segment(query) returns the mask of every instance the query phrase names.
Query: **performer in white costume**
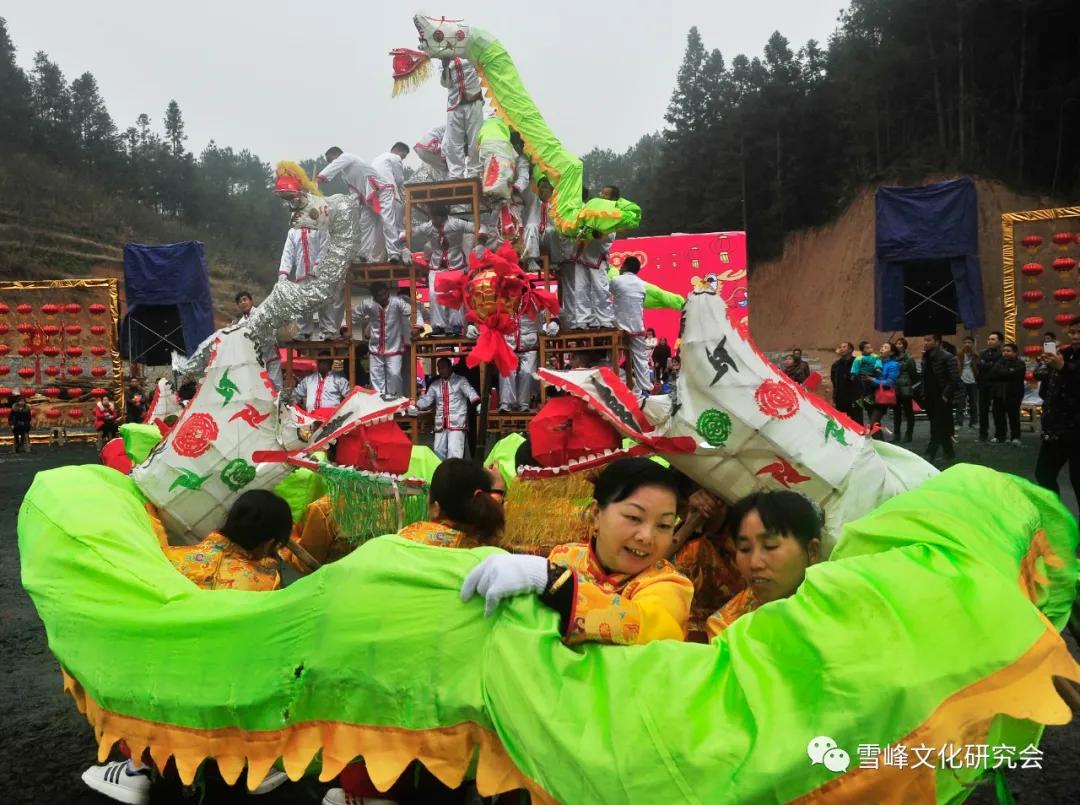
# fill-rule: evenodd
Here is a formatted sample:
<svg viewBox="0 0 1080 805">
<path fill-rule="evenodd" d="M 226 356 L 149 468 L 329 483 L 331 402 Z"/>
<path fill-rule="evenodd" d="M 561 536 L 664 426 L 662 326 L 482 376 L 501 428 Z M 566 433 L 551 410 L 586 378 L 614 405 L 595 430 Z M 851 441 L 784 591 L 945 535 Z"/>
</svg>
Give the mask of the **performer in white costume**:
<svg viewBox="0 0 1080 805">
<path fill-rule="evenodd" d="M 326 239 L 325 233 L 318 230 L 300 229 L 289 229 L 283 250 L 278 273 L 279 281 L 286 280 L 298 283 L 303 283 L 316 275 L 318 262 Z M 318 337 L 324 340 L 338 338 L 344 314 L 344 289 L 342 284 L 327 303 L 314 314 L 302 317 L 296 323 L 299 328 L 298 339 L 311 339 L 315 329 L 313 320 L 318 320 Z"/>
<path fill-rule="evenodd" d="M 472 63 L 459 57 L 443 59 L 441 83 L 448 91 L 446 130 L 442 145 L 450 179 L 469 178 L 479 176 L 480 168 L 477 139 L 483 120 L 483 98 L 478 76 Z"/>
<path fill-rule="evenodd" d="M 513 334 L 505 337 L 506 342 L 517 355 L 519 363 L 517 369 L 509 375 L 499 377 L 499 410 L 503 412 L 530 410 L 532 401 L 539 391 L 539 382 L 534 376 L 538 363 L 539 336 L 542 329 L 547 336 L 558 335 L 558 323 L 554 321 L 542 324 L 548 318 L 546 313 L 532 306 L 530 310 L 520 312 L 516 322 L 517 326 Z"/>
<path fill-rule="evenodd" d="M 404 356 L 408 356 L 411 337 L 413 316 L 410 303 L 398 295 L 391 295 L 389 287 L 384 282 L 374 282 L 371 287 L 372 297 L 365 299 L 354 307 L 354 319 L 369 327 L 369 364 L 372 387 L 386 398 L 402 396 L 404 387 L 402 368 Z"/>
<path fill-rule="evenodd" d="M 633 381 L 633 391 L 639 396 L 648 396 L 652 390 L 651 374 L 649 364 L 650 354 L 643 320 L 646 285 L 637 275 L 641 267 L 639 259 L 633 256 L 627 256 L 623 262 L 620 275 L 610 282 L 615 319 L 618 327 L 627 334 L 629 345 L 629 359 L 632 365 Z"/>
<path fill-rule="evenodd" d="M 479 403 L 479 396 L 464 376 L 453 374 L 450 360 L 444 357 L 437 360 L 438 376 L 410 410 L 427 410 L 435 406 L 435 428 L 434 451 L 442 459 L 464 457 L 467 427 L 468 403 Z"/>
<path fill-rule="evenodd" d="M 573 258 L 573 268 L 569 271 L 564 270 L 562 277 L 562 309 L 564 326 L 568 329 L 603 328 L 613 327 L 615 323 L 607 274 L 608 266 L 608 252 L 615 235 L 599 236 L 591 234 L 584 240 L 578 240 L 574 245 Z"/>
<path fill-rule="evenodd" d="M 324 153 L 328 163 L 315 178 L 321 183 L 329 182 L 340 174 L 349 190 L 359 200 L 360 228 L 360 252 L 359 257 L 362 262 L 385 262 L 389 254 L 397 254 L 400 247 L 396 244 L 388 244 L 383 221 L 378 211 L 378 187 L 381 181 L 378 174 L 372 166 L 355 155 L 343 152 L 339 147 L 332 147 Z"/>
<path fill-rule="evenodd" d="M 282 367 L 276 339 L 270 339 L 259 351 L 260 358 L 276 390 L 280 392 L 283 386 L 283 378 Z M 254 312 L 253 298 L 250 292 L 245 290 L 237 293 L 234 299 L 239 315 L 236 323 L 245 322 Z M 163 394 L 159 381 L 159 398 Z M 154 413 L 152 410 L 149 421 L 153 421 Z M 169 395 L 173 394 L 170 388 Z"/>
<path fill-rule="evenodd" d="M 410 151 L 404 142 L 396 142 L 390 150 L 372 159 L 372 166 L 378 176 L 377 187 L 378 211 L 381 217 L 384 236 L 387 244 L 388 254 L 391 260 L 404 259 L 400 242 L 404 219 L 404 172 L 403 161 Z"/>
<path fill-rule="evenodd" d="M 430 210 L 430 221 L 414 227 L 412 236 L 424 238 L 424 251 L 428 261 L 428 286 L 432 335 L 450 334 L 459 335 L 464 328 L 464 310 L 448 308 L 438 303 L 435 297 L 436 279 L 440 272 L 465 269 L 466 265 L 464 249 L 465 240 L 472 232 L 472 225 L 463 219 L 448 216 L 444 208 L 436 207 Z"/>
<path fill-rule="evenodd" d="M 413 149 L 418 157 L 430 168 L 433 181 L 445 181 L 449 176 L 447 163 L 443 150 L 443 142 L 446 130 L 446 124 L 439 124 L 428 131 L 414 144 Z"/>
<path fill-rule="evenodd" d="M 329 353 L 320 353 L 317 362 L 317 371 L 307 375 L 297 384 L 292 393 L 293 403 L 303 404 L 304 409 L 310 413 L 321 411 L 328 413 L 339 406 L 349 391 L 349 382 L 342 376 L 332 371 L 332 360 Z"/>
</svg>

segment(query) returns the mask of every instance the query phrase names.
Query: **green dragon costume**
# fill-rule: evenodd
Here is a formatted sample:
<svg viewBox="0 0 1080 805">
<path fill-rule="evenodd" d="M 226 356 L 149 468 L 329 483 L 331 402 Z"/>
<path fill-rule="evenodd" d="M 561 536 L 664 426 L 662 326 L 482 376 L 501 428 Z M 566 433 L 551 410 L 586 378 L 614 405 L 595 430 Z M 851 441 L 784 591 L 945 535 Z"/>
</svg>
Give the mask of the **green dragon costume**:
<svg viewBox="0 0 1080 805">
<path fill-rule="evenodd" d="M 137 750 L 146 745 L 159 764 L 173 754 L 182 777 L 190 781 L 203 757 L 215 757 L 226 779 L 235 779 L 246 764 L 256 782 L 279 756 L 294 779 L 318 756 L 324 780 L 361 754 L 375 783 L 387 787 L 415 757 L 450 786 L 461 782 L 477 752 L 477 785 L 485 795 L 524 786 L 543 802 L 732 802 L 830 797 L 885 802 L 961 799 L 982 769 L 850 768 L 840 775 L 807 760 L 808 741 L 826 735 L 853 758 L 859 745 L 898 746 L 992 743 L 1019 751 L 1038 740 L 1042 724 L 1066 723 L 1071 714 L 1052 686 L 1054 674 L 1080 681 L 1080 670 L 1059 635 L 1077 590 L 1077 524 L 1048 491 L 984 468 L 962 465 L 943 473 L 846 527 L 830 561 L 812 567 L 798 593 L 741 618 L 710 645 L 663 642 L 630 648 L 593 645 L 571 650 L 560 643 L 556 615 L 529 597 L 518 598 L 487 619 L 479 602 L 461 603 L 458 590 L 466 573 L 494 549 L 454 550 L 427 547 L 392 536 L 374 539 L 343 559 L 275 593 L 200 590 L 171 567 L 152 533 L 141 496 L 131 479 L 104 467 L 70 467 L 39 473 L 19 512 L 19 541 L 23 582 L 35 602 L 71 693 L 96 729 L 102 758 L 121 737 Z"/>
</svg>

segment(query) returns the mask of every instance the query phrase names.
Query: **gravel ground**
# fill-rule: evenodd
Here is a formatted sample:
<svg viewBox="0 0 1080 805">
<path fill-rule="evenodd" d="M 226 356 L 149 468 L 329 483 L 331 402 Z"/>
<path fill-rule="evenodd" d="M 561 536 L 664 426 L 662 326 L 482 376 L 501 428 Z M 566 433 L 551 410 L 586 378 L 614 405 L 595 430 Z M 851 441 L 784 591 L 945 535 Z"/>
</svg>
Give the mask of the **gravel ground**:
<svg viewBox="0 0 1080 805">
<path fill-rule="evenodd" d="M 0 755 L 0 801 L 11 803 L 83 803 L 98 805 L 109 801 L 85 789 L 78 776 L 94 760 L 96 748 L 92 732 L 62 690 L 57 664 L 49 651 L 41 623 L 20 582 L 15 525 L 19 505 L 35 472 L 64 464 L 95 462 L 94 449 L 85 445 L 69 445 L 62 448 L 36 448 L 31 455 L 0 454 L 0 538 L 12 554 L 12 560 L 0 563 L 0 656 L 4 658 L 0 679 L 0 721 L 6 730 Z M 1080 784 L 1080 719 L 1075 719 L 1071 725 L 1047 729 L 1042 745 L 1044 752 L 1043 768 L 1011 771 L 1007 781 L 1017 801 L 1037 803 L 1076 802 Z M 1021 447 L 979 445 L 972 430 L 961 429 L 958 458 L 1032 478 L 1037 437 L 1025 434 L 1026 443 Z M 326 786 L 307 781 L 294 785 L 288 784 L 257 801 L 264 803 L 318 803 Z M 212 792 L 207 802 L 244 801 L 247 795 L 220 790 Z M 992 786 L 980 786 L 971 800 L 982 804 L 995 801 Z M 926 423 L 917 424 L 915 448 L 926 445 Z M 1065 501 L 1075 513 L 1077 502 L 1069 489 Z M 1069 639 L 1074 655 L 1080 657 L 1080 649 Z M 432 801 L 430 794 L 421 799 Z"/>
</svg>

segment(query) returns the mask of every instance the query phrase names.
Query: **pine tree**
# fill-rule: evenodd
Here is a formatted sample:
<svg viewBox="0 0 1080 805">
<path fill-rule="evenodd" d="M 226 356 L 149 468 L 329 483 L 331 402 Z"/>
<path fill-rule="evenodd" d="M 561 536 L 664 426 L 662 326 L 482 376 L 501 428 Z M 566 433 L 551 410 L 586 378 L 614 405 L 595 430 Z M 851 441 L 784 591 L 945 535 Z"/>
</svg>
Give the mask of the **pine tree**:
<svg viewBox="0 0 1080 805">
<path fill-rule="evenodd" d="M 100 95 L 96 79 L 90 72 L 86 72 L 71 83 L 73 129 L 81 145 L 85 164 L 92 166 L 97 165 L 104 167 L 115 155 L 118 147 L 116 127 Z"/>
<path fill-rule="evenodd" d="M 688 32 L 686 48 L 683 61 L 677 74 L 676 85 L 669 103 L 665 119 L 672 128 L 671 132 L 677 137 L 693 130 L 700 125 L 704 118 L 706 102 L 705 90 L 701 85 L 701 75 L 706 56 L 703 42 L 696 25 Z"/>
<path fill-rule="evenodd" d="M 32 128 L 34 144 L 57 161 L 70 163 L 77 160 L 78 144 L 72 126 L 72 102 L 70 89 L 60 68 L 42 51 L 38 51 L 34 58 L 34 67 L 31 79 L 31 97 L 34 120 Z"/>
<path fill-rule="evenodd" d="M 178 158 L 184 154 L 184 148 L 183 143 L 187 138 L 184 132 L 184 124 L 178 103 L 174 98 L 168 104 L 164 121 L 167 142 L 173 155 Z"/>
<path fill-rule="evenodd" d="M 16 64 L 15 57 L 16 49 L 9 36 L 4 18 L 0 17 L 0 140 L 16 147 L 24 147 L 30 143 L 32 115 L 30 83 L 22 69 Z"/>
</svg>

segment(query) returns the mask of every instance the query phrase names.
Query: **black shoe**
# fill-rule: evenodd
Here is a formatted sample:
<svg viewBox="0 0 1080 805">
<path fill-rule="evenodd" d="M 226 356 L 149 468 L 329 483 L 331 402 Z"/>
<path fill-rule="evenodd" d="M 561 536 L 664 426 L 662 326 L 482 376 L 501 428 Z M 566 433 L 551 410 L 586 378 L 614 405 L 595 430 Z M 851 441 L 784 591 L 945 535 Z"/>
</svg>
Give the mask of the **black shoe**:
<svg viewBox="0 0 1080 805">
<path fill-rule="evenodd" d="M 442 336 L 446 333 L 445 328 L 441 327 L 433 327 L 430 333 L 434 336 Z"/>
<path fill-rule="evenodd" d="M 389 263 L 397 264 L 401 264 L 403 261 L 401 257 L 396 255 L 389 258 Z"/>
</svg>

